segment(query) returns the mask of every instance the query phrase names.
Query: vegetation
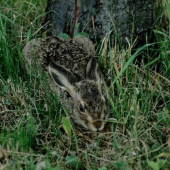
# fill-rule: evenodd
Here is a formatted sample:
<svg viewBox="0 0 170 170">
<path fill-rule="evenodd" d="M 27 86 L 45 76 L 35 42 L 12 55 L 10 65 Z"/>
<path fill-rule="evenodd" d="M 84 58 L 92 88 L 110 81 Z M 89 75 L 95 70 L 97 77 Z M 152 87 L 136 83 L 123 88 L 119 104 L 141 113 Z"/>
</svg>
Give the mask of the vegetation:
<svg viewBox="0 0 170 170">
<path fill-rule="evenodd" d="M 4 1 L 0 1 L 0 169 L 18 169 L 39 170 L 43 169 L 50 170 L 82 169 L 101 170 L 120 169 L 124 170 L 139 169 L 151 169 L 155 170 L 166 169 L 170 169 L 170 53 L 170 8 L 167 1 L 163 7 L 161 1 L 158 5 L 157 14 L 157 19 L 152 33 L 153 39 L 151 43 L 146 35 L 146 44 L 141 47 L 136 47 L 135 42 L 130 42 L 128 47 L 122 48 L 118 45 L 110 46 L 110 41 L 108 34 L 99 46 L 98 44 L 97 52 L 100 66 L 104 73 L 106 81 L 109 87 L 106 91 L 108 98 L 108 102 L 111 106 L 109 123 L 110 128 L 109 132 L 95 133 L 87 131 L 74 125 L 69 118 L 69 114 L 63 110 L 62 106 L 58 103 L 56 95 L 51 92 L 46 82 L 45 75 L 40 75 L 32 72 L 26 73 L 24 66 L 24 61 L 21 52 L 24 45 L 29 39 L 40 36 L 41 23 L 45 14 L 46 0 L 39 1 L 33 0 L 8 0 Z"/>
</svg>

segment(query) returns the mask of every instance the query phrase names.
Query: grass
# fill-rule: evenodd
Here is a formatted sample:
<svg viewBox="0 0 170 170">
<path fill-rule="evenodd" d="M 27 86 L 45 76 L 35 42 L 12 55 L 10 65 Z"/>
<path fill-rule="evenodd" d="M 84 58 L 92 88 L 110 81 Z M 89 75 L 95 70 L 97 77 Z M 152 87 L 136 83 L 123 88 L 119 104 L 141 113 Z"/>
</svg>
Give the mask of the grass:
<svg viewBox="0 0 170 170">
<path fill-rule="evenodd" d="M 109 46 L 109 40 L 106 36 L 98 51 L 98 57 L 106 79 L 109 88 L 107 92 L 108 101 L 111 106 L 110 115 L 110 132 L 102 133 L 95 133 L 89 132 L 77 127 L 70 121 L 68 113 L 63 110 L 62 106 L 58 103 L 56 95 L 52 93 L 46 83 L 45 75 L 40 75 L 36 72 L 26 73 L 21 50 L 28 38 L 32 38 L 41 34 L 39 32 L 45 11 L 46 1 L 27 0 L 27 1 L 13 0 L 0 3 L 0 105 L 0 169 L 27 169 L 31 170 L 38 169 L 64 169 L 91 169 L 96 170 L 119 169 L 151 169 L 155 170 L 166 169 L 170 169 L 170 63 L 169 51 L 170 41 L 169 22 L 170 18 L 169 11 L 169 6 L 165 4 L 165 11 L 167 11 L 167 15 L 163 15 L 163 7 L 158 9 L 158 18 L 153 33 L 155 37 L 154 42 L 147 42 L 144 46 L 136 48 L 132 43 L 126 48 L 119 50 L 118 46 Z M 140 62 L 136 58 L 140 58 Z"/>
</svg>

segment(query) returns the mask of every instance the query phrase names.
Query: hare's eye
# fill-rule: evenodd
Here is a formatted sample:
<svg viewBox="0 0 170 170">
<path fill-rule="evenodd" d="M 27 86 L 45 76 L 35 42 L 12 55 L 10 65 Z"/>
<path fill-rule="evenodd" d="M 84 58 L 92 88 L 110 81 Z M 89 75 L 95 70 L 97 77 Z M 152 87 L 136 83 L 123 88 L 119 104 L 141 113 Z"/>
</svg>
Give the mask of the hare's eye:
<svg viewBox="0 0 170 170">
<path fill-rule="evenodd" d="M 83 113 L 85 113 L 85 109 L 82 105 L 81 103 L 79 106 L 79 110 Z"/>
</svg>

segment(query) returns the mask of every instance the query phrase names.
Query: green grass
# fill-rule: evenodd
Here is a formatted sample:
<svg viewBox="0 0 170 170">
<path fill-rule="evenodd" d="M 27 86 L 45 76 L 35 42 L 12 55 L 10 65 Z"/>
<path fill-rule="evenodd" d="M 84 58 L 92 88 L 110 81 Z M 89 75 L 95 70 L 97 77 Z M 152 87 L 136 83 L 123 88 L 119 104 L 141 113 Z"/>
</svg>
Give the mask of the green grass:
<svg viewBox="0 0 170 170">
<path fill-rule="evenodd" d="M 7 167 L 12 170 L 15 169 L 22 169 L 35 170 L 37 167 L 52 170 L 80 169 L 105 170 L 116 169 L 120 170 L 143 169 L 151 169 L 155 170 L 166 169 L 170 169 L 170 63 L 169 50 L 170 42 L 169 21 L 170 19 L 169 8 L 168 4 L 164 9 L 168 11 L 166 27 L 162 27 L 163 7 L 158 13 L 158 19 L 153 33 L 155 36 L 154 42 L 148 42 L 143 46 L 136 49 L 131 45 L 125 49 L 119 50 L 118 46 L 111 47 L 108 43 L 104 43 L 99 47 L 98 54 L 101 68 L 105 74 L 106 83 L 110 85 L 107 91 L 107 96 L 108 102 L 111 107 L 110 114 L 110 132 L 102 133 L 94 133 L 83 130 L 70 122 L 69 113 L 65 112 L 58 102 L 56 94 L 52 94 L 49 87 L 46 84 L 46 79 L 44 74 L 40 75 L 36 72 L 25 73 L 24 62 L 21 52 L 22 48 L 27 40 L 40 35 L 40 31 L 42 21 L 45 14 L 46 1 L 26 0 L 28 1 L 12 0 L 13 1 L 0 2 L 0 102 L 0 169 Z M 141 59 L 140 63 L 135 59 L 139 56 Z"/>
</svg>

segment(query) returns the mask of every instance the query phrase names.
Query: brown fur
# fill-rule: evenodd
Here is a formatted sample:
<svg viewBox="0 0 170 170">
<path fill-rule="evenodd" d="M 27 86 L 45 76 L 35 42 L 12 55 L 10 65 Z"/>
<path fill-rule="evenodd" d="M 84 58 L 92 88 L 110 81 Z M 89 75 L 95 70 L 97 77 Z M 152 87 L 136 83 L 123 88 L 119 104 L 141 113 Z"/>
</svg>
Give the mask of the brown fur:
<svg viewBox="0 0 170 170">
<path fill-rule="evenodd" d="M 43 68 L 50 74 L 57 86 L 54 87 L 54 84 L 49 77 L 48 82 L 51 84 L 52 90 L 57 92 L 61 96 L 61 101 L 69 112 L 74 122 L 75 122 L 87 129 L 94 131 L 99 131 L 103 129 L 105 124 L 104 105 L 104 98 L 102 94 L 100 76 L 97 62 L 95 58 L 95 51 L 94 47 L 92 43 L 88 38 L 84 37 L 77 37 L 72 40 L 68 40 L 58 37 L 49 37 L 42 39 L 36 39 L 29 41 L 23 49 L 23 54 L 28 64 L 33 66 L 37 65 L 40 70 Z"/>
</svg>

